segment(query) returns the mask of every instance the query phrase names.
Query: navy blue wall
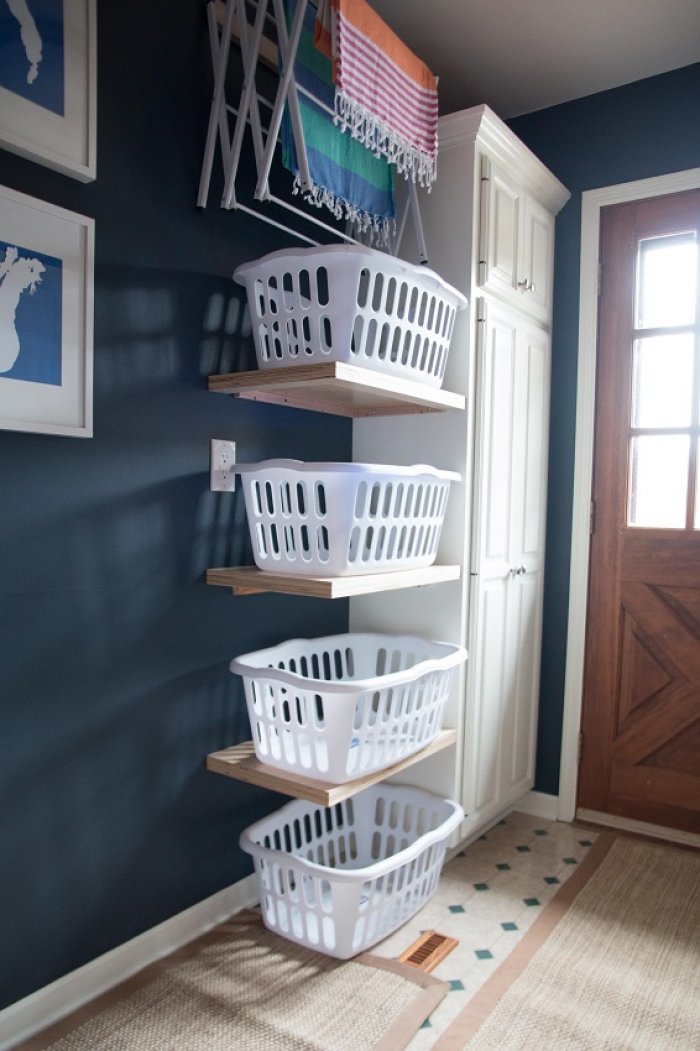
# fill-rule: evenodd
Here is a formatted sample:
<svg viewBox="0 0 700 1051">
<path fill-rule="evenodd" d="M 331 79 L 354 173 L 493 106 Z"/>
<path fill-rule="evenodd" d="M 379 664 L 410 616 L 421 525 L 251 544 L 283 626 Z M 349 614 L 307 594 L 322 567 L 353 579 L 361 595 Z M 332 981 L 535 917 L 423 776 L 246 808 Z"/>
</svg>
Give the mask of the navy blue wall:
<svg viewBox="0 0 700 1051">
<path fill-rule="evenodd" d="M 99 4 L 98 179 L 88 186 L 0 150 L 0 183 L 96 219 L 94 439 L 83 439 L 0 432 L 0 637 L 2 762 L 0 766 L 0 1008 L 248 874 L 250 860 L 236 847 L 239 830 L 280 803 L 280 798 L 204 771 L 205 753 L 250 736 L 240 684 L 227 670 L 231 656 L 290 636 L 347 630 L 347 604 L 270 596 L 239 598 L 203 583 L 205 568 L 251 560 L 242 496 L 208 492 L 209 438 L 234 437 L 241 461 L 287 454 L 309 460 L 350 458 L 350 425 L 338 418 L 246 403 L 206 392 L 208 373 L 254 366 L 241 289 L 229 279 L 237 264 L 284 245 L 281 235 L 253 219 L 219 210 L 220 177 L 205 213 L 194 207 L 212 85 L 204 8 L 191 0 Z"/>
<path fill-rule="evenodd" d="M 280 802 L 276 797 L 203 771 L 205 753 L 249 736 L 241 689 L 226 667 L 231 656 L 302 631 L 312 635 L 346 628 L 346 604 L 267 596 L 237 599 L 202 582 L 205 567 L 250 560 L 242 497 L 208 493 L 208 442 L 212 436 L 236 438 L 241 460 L 283 455 L 341 460 L 350 456 L 350 426 L 342 420 L 237 402 L 205 392 L 207 374 L 253 365 L 240 290 L 229 281 L 236 264 L 284 245 L 280 235 L 240 214 L 194 208 L 211 87 L 203 6 L 184 0 L 99 4 L 98 179 L 88 186 L 0 151 L 0 183 L 96 218 L 95 319 L 95 438 L 86 440 L 0 432 L 0 658 L 2 662 L 0 805 L 0 1008 L 247 874 L 250 866 L 235 844 L 240 829 Z M 513 128 L 574 193 L 558 224 L 552 415 L 551 478 L 541 723 L 537 788 L 556 793 L 563 686 L 575 405 L 580 190 L 700 164 L 697 101 L 700 94 L 700 66 L 514 120 Z"/>
<path fill-rule="evenodd" d="M 512 120 L 510 127 L 571 191 L 572 197 L 558 217 L 556 237 L 549 490 L 541 700 L 539 727 L 536 789 L 554 794 L 558 792 L 568 606 L 574 454 L 578 327 L 581 191 L 700 166 L 700 120 L 697 113 L 700 96 L 700 63 L 689 67 Z"/>
</svg>

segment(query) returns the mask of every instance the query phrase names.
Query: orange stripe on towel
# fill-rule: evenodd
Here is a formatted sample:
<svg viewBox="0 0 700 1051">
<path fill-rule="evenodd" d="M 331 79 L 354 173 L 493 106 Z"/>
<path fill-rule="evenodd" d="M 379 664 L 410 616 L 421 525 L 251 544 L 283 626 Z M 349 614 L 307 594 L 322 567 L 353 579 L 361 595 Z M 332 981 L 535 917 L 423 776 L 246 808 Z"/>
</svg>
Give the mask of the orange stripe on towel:
<svg viewBox="0 0 700 1051">
<path fill-rule="evenodd" d="M 425 63 L 416 56 L 386 24 L 365 0 L 330 0 L 330 5 L 337 11 L 360 32 L 380 48 L 396 67 L 422 87 L 431 91 L 437 91 L 437 80 Z M 316 47 L 330 58 L 333 58 L 330 26 L 327 22 L 322 24 L 317 20 L 314 41 Z"/>
<path fill-rule="evenodd" d="M 318 17 L 315 23 L 313 42 L 316 48 L 329 59 L 333 60 L 332 38 L 330 26 L 323 25 Z M 335 69 L 333 75 L 335 80 Z"/>
</svg>

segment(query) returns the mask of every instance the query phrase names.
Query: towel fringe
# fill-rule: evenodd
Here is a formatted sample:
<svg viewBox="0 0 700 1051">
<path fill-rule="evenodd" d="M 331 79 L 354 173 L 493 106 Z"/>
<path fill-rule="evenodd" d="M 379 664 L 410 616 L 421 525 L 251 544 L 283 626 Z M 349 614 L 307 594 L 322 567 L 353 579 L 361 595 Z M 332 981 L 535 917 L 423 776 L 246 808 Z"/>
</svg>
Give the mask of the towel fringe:
<svg viewBox="0 0 700 1051">
<path fill-rule="evenodd" d="M 344 95 L 340 89 L 336 89 L 334 122 L 343 132 L 349 131 L 352 136 L 373 152 L 375 157 L 385 157 L 406 179 L 411 178 L 429 192 L 437 174 L 437 158 L 414 146 L 360 104 Z"/>
<path fill-rule="evenodd" d="M 395 235 L 396 227 L 394 218 L 376 215 L 362 210 L 344 198 L 323 187 L 312 182 L 310 187 L 302 186 L 298 173 L 293 180 L 293 193 L 302 195 L 307 202 L 318 208 L 327 207 L 336 219 L 352 223 L 363 235 L 369 233 L 370 237 L 370 245 L 379 244 L 389 250 L 391 237 Z"/>
</svg>

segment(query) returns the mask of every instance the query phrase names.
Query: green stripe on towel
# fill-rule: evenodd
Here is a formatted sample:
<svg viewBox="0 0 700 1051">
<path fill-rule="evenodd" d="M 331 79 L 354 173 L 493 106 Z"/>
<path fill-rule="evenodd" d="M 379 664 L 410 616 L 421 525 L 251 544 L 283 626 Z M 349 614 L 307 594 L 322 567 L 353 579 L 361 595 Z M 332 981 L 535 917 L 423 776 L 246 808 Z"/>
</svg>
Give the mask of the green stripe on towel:
<svg viewBox="0 0 700 1051">
<path fill-rule="evenodd" d="M 392 169 L 385 159 L 376 157 L 362 144 L 337 128 L 331 115 L 300 93 L 299 101 L 307 155 L 313 186 L 309 191 L 301 191 L 306 199 L 315 205 L 328 207 L 338 219 L 355 219 L 362 229 L 372 228 L 381 238 L 386 236 L 388 223 L 395 216 Z M 332 110 L 334 102 L 331 61 L 313 46 L 313 31 L 317 8 L 309 3 L 295 62 L 295 78 L 298 84 L 308 89 Z M 285 108 L 281 132 L 284 165 L 295 177 L 295 192 L 299 192 L 297 157 L 288 107 Z M 291 20 L 294 4 L 287 0 L 287 20 Z"/>
</svg>

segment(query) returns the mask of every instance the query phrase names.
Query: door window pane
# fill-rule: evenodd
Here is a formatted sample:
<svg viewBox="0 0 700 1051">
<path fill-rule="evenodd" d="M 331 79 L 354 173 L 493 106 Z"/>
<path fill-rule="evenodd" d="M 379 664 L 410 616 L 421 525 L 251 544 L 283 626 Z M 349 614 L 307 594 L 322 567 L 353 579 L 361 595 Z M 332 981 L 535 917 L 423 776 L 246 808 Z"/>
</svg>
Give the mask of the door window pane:
<svg viewBox="0 0 700 1051">
<path fill-rule="evenodd" d="M 688 435 L 645 435 L 632 438 L 631 443 L 628 524 L 634 526 L 665 528 L 685 528 L 686 516 L 690 439 Z"/>
<path fill-rule="evenodd" d="M 635 341 L 633 355 L 632 426 L 636 428 L 669 427 L 688 427 L 691 422 L 694 342 L 692 334 L 687 334 L 651 337 Z"/>
<path fill-rule="evenodd" d="M 695 322 L 696 309 L 698 249 L 695 233 L 684 233 L 667 237 L 651 238 L 640 241 L 637 294 L 637 328 L 647 328 L 691 324 Z"/>
</svg>

